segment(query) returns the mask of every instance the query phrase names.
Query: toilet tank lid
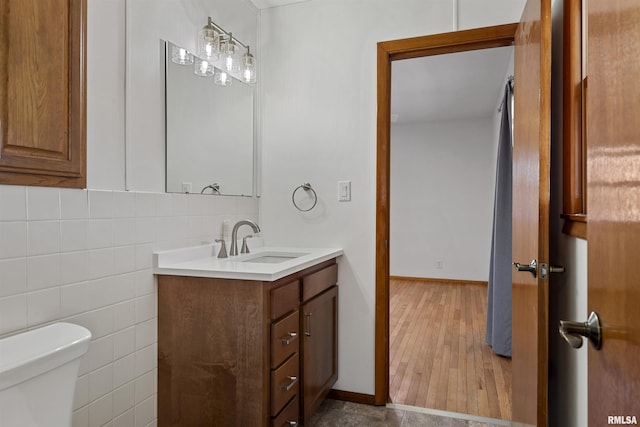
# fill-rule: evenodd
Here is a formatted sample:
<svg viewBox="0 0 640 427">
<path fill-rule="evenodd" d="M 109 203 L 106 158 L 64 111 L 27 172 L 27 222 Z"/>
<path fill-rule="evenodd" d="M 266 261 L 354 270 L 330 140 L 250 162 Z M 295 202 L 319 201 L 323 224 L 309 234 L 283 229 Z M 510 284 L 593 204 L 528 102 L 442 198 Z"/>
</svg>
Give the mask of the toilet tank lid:
<svg viewBox="0 0 640 427">
<path fill-rule="evenodd" d="M 91 331 L 81 326 L 64 322 L 60 322 L 8 337 L 0 340 L 0 390 L 2 390 L 71 361 L 82 356 L 88 349 L 91 337 Z"/>
</svg>

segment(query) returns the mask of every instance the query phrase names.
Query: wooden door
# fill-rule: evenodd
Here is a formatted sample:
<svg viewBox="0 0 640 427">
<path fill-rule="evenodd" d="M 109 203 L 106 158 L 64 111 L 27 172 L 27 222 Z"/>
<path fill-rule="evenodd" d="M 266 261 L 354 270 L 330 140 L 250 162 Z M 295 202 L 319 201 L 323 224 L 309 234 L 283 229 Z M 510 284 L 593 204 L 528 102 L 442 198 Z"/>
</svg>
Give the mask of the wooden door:
<svg viewBox="0 0 640 427">
<path fill-rule="evenodd" d="M 513 172 L 513 248 L 513 261 L 528 265 L 534 258 L 539 263 L 548 263 L 550 154 L 550 84 L 551 62 L 551 13 L 550 0 L 528 0 L 515 36 L 515 61 L 514 66 L 515 86 Z M 512 305 L 513 310 L 512 325 L 513 346 L 512 353 L 513 388 L 512 393 L 512 413 L 514 425 L 547 426 L 548 320 L 548 281 L 530 273 L 514 271 L 512 275 L 513 282 Z"/>
<path fill-rule="evenodd" d="M 588 310 L 599 314 L 603 329 L 602 349 L 598 351 L 589 345 L 588 364 L 589 426 L 640 423 L 640 243 L 640 102 L 640 0 L 590 0 L 588 4 L 587 115 L 587 169 L 589 222 L 588 227 Z"/>
<path fill-rule="evenodd" d="M 322 402 L 337 379 L 338 372 L 337 363 L 337 343 L 338 289 L 336 285 L 304 304 L 302 308 L 303 315 L 302 322 L 303 338 L 302 363 L 303 367 L 302 386 L 302 397 L 303 421 L 305 423 Z"/>
</svg>

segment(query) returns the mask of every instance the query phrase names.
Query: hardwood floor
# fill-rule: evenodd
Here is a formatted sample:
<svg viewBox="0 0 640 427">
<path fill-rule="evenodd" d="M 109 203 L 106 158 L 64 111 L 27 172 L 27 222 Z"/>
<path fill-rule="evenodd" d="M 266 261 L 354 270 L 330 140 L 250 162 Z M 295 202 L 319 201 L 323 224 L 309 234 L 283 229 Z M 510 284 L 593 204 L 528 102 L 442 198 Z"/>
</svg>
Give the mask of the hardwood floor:
<svg viewBox="0 0 640 427">
<path fill-rule="evenodd" d="M 393 403 L 436 409 L 507 420 L 511 419 L 511 359 L 497 356 L 485 342 L 486 307 L 487 287 L 479 285 L 436 283 L 406 280 L 390 280 L 390 395 Z"/>
</svg>

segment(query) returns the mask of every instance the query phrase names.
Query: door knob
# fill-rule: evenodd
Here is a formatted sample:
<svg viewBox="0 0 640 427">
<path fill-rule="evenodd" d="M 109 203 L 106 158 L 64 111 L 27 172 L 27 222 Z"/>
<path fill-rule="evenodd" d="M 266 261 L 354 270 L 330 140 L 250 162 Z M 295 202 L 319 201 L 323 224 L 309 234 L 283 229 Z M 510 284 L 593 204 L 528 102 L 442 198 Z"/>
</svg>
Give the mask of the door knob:
<svg viewBox="0 0 640 427">
<path fill-rule="evenodd" d="M 535 278 L 537 274 L 537 262 L 534 258 L 530 263 L 529 265 L 522 264 L 515 262 L 514 261 L 513 265 L 516 271 L 525 272 L 530 272 L 533 276 Z"/>
<path fill-rule="evenodd" d="M 600 350 L 602 343 L 602 332 L 599 317 L 596 312 L 591 312 L 591 313 L 587 321 L 583 323 L 579 322 L 564 321 L 560 321 L 559 331 L 563 338 L 574 348 L 580 348 L 583 342 L 582 337 L 587 337 L 596 350 Z"/>
</svg>

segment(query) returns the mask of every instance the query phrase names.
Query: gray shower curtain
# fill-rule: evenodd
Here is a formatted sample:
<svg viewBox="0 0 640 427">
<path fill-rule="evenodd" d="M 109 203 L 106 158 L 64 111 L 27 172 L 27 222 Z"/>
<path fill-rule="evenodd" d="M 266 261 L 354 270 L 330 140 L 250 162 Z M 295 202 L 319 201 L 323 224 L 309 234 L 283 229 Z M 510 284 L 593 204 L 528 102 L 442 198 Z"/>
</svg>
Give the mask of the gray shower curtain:
<svg viewBox="0 0 640 427">
<path fill-rule="evenodd" d="M 511 117 L 510 112 L 512 91 L 511 79 L 506 85 L 502 108 L 502 114 L 500 132 L 498 144 L 498 152 L 494 206 L 493 228 L 488 286 L 487 320 L 486 331 L 486 340 L 496 354 L 511 357 L 512 331 L 512 263 L 511 259 L 512 255 L 512 150 Z"/>
</svg>

